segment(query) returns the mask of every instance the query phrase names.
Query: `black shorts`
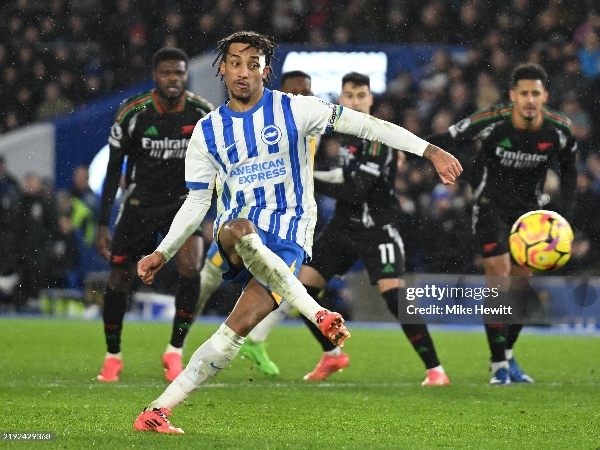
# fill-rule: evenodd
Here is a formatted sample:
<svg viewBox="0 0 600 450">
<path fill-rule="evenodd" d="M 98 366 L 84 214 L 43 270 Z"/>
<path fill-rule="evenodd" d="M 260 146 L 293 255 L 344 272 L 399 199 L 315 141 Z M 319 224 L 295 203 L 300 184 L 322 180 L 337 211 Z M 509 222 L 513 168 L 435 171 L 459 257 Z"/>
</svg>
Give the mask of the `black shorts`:
<svg viewBox="0 0 600 450">
<path fill-rule="evenodd" d="M 517 219 L 528 211 L 516 212 L 512 211 L 508 212 L 501 208 L 489 205 L 482 205 L 474 204 L 473 209 L 472 220 L 473 232 L 475 236 L 477 245 L 477 250 L 484 258 L 498 256 L 509 252 L 509 237 L 512 226 Z"/>
<path fill-rule="evenodd" d="M 328 222 L 325 229 L 319 234 L 314 243 L 312 260 L 308 265 L 316 270 L 328 281 L 335 276 L 341 276 L 346 274 L 358 259 L 362 260 L 367 270 L 371 284 L 376 284 L 379 279 L 397 278 L 403 276 L 405 271 L 405 260 L 404 245 L 395 223 L 366 229 L 356 229 L 337 222 Z"/>
<path fill-rule="evenodd" d="M 169 205 L 161 206 L 141 206 L 129 203 L 122 204 L 116 223 L 113 240 L 110 265 L 118 267 L 138 262 L 144 256 L 153 252 L 157 247 L 159 235 L 166 236 L 173 220 L 184 200 Z M 202 237 L 201 227 L 193 233 Z"/>
</svg>

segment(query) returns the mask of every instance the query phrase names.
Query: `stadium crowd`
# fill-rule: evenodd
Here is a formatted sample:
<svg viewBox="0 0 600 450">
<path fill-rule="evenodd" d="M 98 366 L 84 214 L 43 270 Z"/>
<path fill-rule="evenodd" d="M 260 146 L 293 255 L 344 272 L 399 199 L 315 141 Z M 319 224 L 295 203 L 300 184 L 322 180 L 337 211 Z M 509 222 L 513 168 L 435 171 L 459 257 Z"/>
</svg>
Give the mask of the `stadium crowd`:
<svg viewBox="0 0 600 450">
<path fill-rule="evenodd" d="M 442 132 L 451 124 L 477 110 L 508 99 L 509 72 L 519 62 L 527 60 L 539 63 L 549 72 L 550 106 L 570 117 L 579 147 L 579 166 L 577 203 L 573 226 L 576 238 L 572 260 L 563 272 L 600 274 L 600 219 L 598 209 L 600 190 L 600 87 L 600 9 L 593 0 L 513 0 L 501 3 L 482 0 L 435 0 L 419 2 L 404 0 L 319 0 L 177 1 L 89 0 L 83 1 L 53 0 L 17 0 L 0 10 L 4 26 L 0 32 L 0 99 L 5 106 L 0 114 L 0 134 L 37 121 L 45 120 L 70 111 L 104 95 L 147 79 L 150 56 L 161 46 L 178 46 L 192 56 L 211 50 L 217 39 L 237 30 L 254 29 L 273 36 L 281 43 L 306 43 L 323 48 L 335 45 L 359 43 L 419 44 L 424 43 L 460 44 L 468 47 L 467 57 L 455 61 L 443 49 L 436 52 L 418 80 L 404 71 L 388 82 L 386 93 L 375 98 L 374 115 L 400 125 L 420 136 Z M 449 187 L 438 184 L 431 164 L 409 159 L 399 167 L 396 188 L 404 214 L 403 238 L 406 244 L 408 271 L 444 273 L 482 273 L 474 250 L 470 246 L 470 190 L 468 186 L 470 152 L 476 148 L 464 148 L 461 153 L 466 171 L 457 185 Z M 2 203 L 1 238 L 9 242 L 17 222 L 10 217 L 20 217 L 32 186 L 17 186 L 0 171 Z M 69 202 L 45 186 L 53 237 L 70 228 L 58 218 L 75 217 Z M 557 189 L 557 177 L 550 172 L 545 187 L 547 204 L 550 209 Z M 23 269 L 24 265 L 15 258 L 4 261 L 1 276 Z M 88 190 L 86 194 L 70 192 L 67 199 L 80 198 L 93 211 Z M 43 193 L 45 184 L 33 182 L 33 189 Z M 40 253 L 39 248 L 24 256 L 27 260 Z"/>
</svg>

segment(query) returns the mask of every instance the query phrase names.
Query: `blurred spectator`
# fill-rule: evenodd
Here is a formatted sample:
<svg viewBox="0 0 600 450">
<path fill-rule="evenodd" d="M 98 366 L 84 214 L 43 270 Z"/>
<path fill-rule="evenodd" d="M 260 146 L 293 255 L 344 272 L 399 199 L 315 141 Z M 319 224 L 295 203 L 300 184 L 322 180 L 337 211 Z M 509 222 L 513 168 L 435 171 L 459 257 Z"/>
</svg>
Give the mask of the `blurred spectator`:
<svg viewBox="0 0 600 450">
<path fill-rule="evenodd" d="M 423 135 L 422 123 L 419 117 L 418 112 L 416 108 L 408 108 L 404 110 L 404 114 L 402 120 L 401 126 L 406 129 L 419 136 Z"/>
<path fill-rule="evenodd" d="M 373 113 L 372 115 L 380 119 L 385 120 L 392 123 L 397 123 L 394 107 L 388 102 L 378 102 L 373 109 Z"/>
<path fill-rule="evenodd" d="M 58 219 L 58 226 L 57 231 L 50 244 L 48 259 L 48 264 L 49 268 L 47 276 L 46 288 L 75 288 L 79 286 L 79 281 L 74 271 L 78 267 L 80 254 L 78 244 L 70 217 L 61 215 Z"/>
<path fill-rule="evenodd" d="M 82 89 L 78 82 L 79 77 L 76 78 L 74 74 L 68 70 L 61 70 L 58 74 L 57 84 L 60 92 L 64 94 L 67 99 L 74 104 L 81 102 L 82 94 Z"/>
<path fill-rule="evenodd" d="M 561 106 L 560 110 L 571 120 L 573 130 L 578 144 L 579 160 L 585 160 L 590 153 L 599 151 L 598 144 L 592 133 L 592 129 L 591 118 L 578 101 L 567 99 Z"/>
<path fill-rule="evenodd" d="M 582 47 L 579 52 L 579 57 L 583 74 L 590 79 L 594 79 L 598 76 L 599 72 L 598 60 L 600 57 L 600 41 L 598 35 L 594 30 L 590 29 L 583 35 Z"/>
<path fill-rule="evenodd" d="M 36 120 L 45 120 L 54 118 L 62 114 L 73 112 L 74 108 L 73 102 L 64 96 L 56 83 L 51 82 L 46 85 L 44 92 L 44 99 L 37 108 L 35 114 Z"/>
<path fill-rule="evenodd" d="M 452 42 L 458 44 L 470 46 L 478 46 L 484 37 L 488 26 L 487 19 L 481 16 L 481 12 L 480 3 L 476 1 L 464 1 L 460 7 L 459 12 L 459 19 L 452 37 Z"/>
<path fill-rule="evenodd" d="M 294 10 L 291 2 L 280 0 L 276 0 L 273 10 L 272 23 L 273 33 L 274 37 L 278 40 L 290 42 L 305 42 L 305 36 L 302 30 L 302 23 L 300 15 Z"/>
<path fill-rule="evenodd" d="M 351 43 L 352 36 L 350 31 L 346 26 L 340 25 L 334 29 L 332 39 L 332 43 L 335 45 L 345 45 Z"/>
<path fill-rule="evenodd" d="M 181 11 L 175 8 L 167 10 L 164 16 L 164 20 L 162 25 L 155 33 L 155 47 L 160 48 L 166 46 L 182 48 L 189 53 L 189 48 L 191 41 L 190 36 L 185 25 L 185 19 Z M 144 41 L 145 43 L 147 31 L 144 28 Z M 167 39 L 169 40 L 167 45 Z"/>
<path fill-rule="evenodd" d="M 462 204 L 453 205 L 454 196 L 449 187 L 440 184 L 432 191 L 430 206 L 425 214 L 421 215 L 420 222 L 423 231 L 418 235 L 424 252 L 424 264 L 426 272 L 444 274 L 475 273 L 474 260 L 475 256 L 472 244 L 472 240 L 468 238 L 471 234 L 469 215 Z"/>
<path fill-rule="evenodd" d="M 459 118 L 453 114 L 455 113 L 448 109 L 441 109 L 433 116 L 431 126 L 431 131 L 427 134 L 434 134 L 446 132 L 451 125 Z"/>
<path fill-rule="evenodd" d="M 57 230 L 57 220 L 55 204 L 43 194 L 42 179 L 36 174 L 30 173 L 26 175 L 22 194 L 19 203 L 17 239 L 18 243 L 18 270 L 20 281 L 16 302 L 17 309 L 21 311 L 35 309 L 40 290 L 44 288 L 48 277 L 50 247 Z"/>
<path fill-rule="evenodd" d="M 96 222 L 95 218 L 99 211 L 99 199 L 89 186 L 89 174 L 88 167 L 82 165 L 77 167 L 73 170 L 72 181 L 72 186 L 70 192 L 70 220 L 75 231 L 79 233 L 82 241 L 88 247 L 92 246 L 96 228 Z"/>
<path fill-rule="evenodd" d="M 591 86 L 590 80 L 582 75 L 579 59 L 575 56 L 565 57 L 561 70 L 556 75 L 550 78 L 549 89 L 552 93 L 550 106 L 556 108 L 565 100 L 569 98 L 585 98 L 585 94 Z"/>
<path fill-rule="evenodd" d="M 539 42 L 540 43 L 548 43 L 551 37 L 555 38 L 562 37 L 562 30 L 559 24 L 555 9 L 547 8 L 540 12 L 535 19 L 535 24 L 530 33 L 532 36 L 533 43 Z M 549 74 L 551 76 L 550 68 L 548 68 Z"/>
<path fill-rule="evenodd" d="M 600 194 L 593 189 L 593 176 L 588 170 L 584 169 L 579 171 L 577 181 L 577 188 L 576 205 L 573 218 L 571 224 L 574 232 L 575 238 L 571 260 L 567 266 L 569 273 L 591 275 L 596 276 L 600 275 L 600 209 L 596 206 L 600 205 Z"/>
<path fill-rule="evenodd" d="M 500 91 L 495 84 L 491 75 L 485 72 L 480 72 L 477 78 L 476 87 L 476 96 L 475 101 L 477 109 L 479 110 L 487 108 L 497 103 L 501 97 Z"/>
<path fill-rule="evenodd" d="M 510 82 L 510 77 L 513 63 L 507 51 L 499 47 L 495 47 L 491 52 L 489 64 L 489 72 L 492 77 L 494 85 L 500 90 L 500 94 L 502 98 L 508 98 L 508 94 Z"/>
<path fill-rule="evenodd" d="M 385 27 L 382 31 L 382 41 L 390 43 L 403 43 L 410 42 L 411 33 L 410 32 L 409 8 L 405 0 L 392 0 L 388 2 L 388 8 L 387 12 L 384 16 L 386 21 Z"/>
<path fill-rule="evenodd" d="M 412 102 L 413 85 L 411 75 L 406 71 L 400 71 L 388 84 L 386 92 L 386 98 L 393 104 L 397 111 L 401 111 L 410 106 Z"/>
<path fill-rule="evenodd" d="M 597 8 L 592 8 L 588 11 L 586 21 L 582 23 L 574 30 L 573 35 L 573 42 L 578 45 L 582 44 L 584 40 L 584 36 L 591 30 L 596 32 L 600 31 L 600 12 Z"/>
<path fill-rule="evenodd" d="M 510 5 L 507 11 L 511 18 L 514 33 L 513 37 L 519 48 L 528 48 L 532 46 L 534 42 L 531 38 L 531 34 L 530 32 L 533 28 L 537 10 L 529 0 L 511 0 Z"/>
<path fill-rule="evenodd" d="M 14 301 L 14 291 L 19 279 L 18 272 L 18 260 L 17 256 L 18 244 L 17 234 L 18 228 L 18 217 L 19 191 L 9 183 L 0 181 L 0 245 L 3 251 L 3 256 L 0 260 L 0 310 L 12 308 Z"/>
<path fill-rule="evenodd" d="M 600 192 L 600 153 L 594 153 L 590 153 L 585 161 L 585 166 L 589 172 L 589 176 L 592 181 L 593 188 L 596 192 Z"/>
<path fill-rule="evenodd" d="M 6 169 L 4 156 L 0 154 L 0 247 L 3 251 L 3 256 L 0 260 L 0 302 L 2 309 L 13 302 L 13 296 L 14 288 L 18 279 L 18 275 L 16 275 L 17 265 L 17 253 L 18 243 L 17 234 L 19 195 L 20 197 L 18 181 Z"/>
<path fill-rule="evenodd" d="M 417 23 L 413 28 L 411 35 L 411 39 L 413 43 L 447 43 L 449 39 L 443 21 L 444 20 L 445 6 L 444 2 L 438 0 L 434 0 L 425 5 L 421 12 L 420 22 Z"/>
<path fill-rule="evenodd" d="M 473 101 L 472 95 L 470 92 L 467 84 L 463 82 L 456 82 L 450 86 L 449 94 L 450 96 L 450 103 L 455 116 L 457 118 L 467 117 L 476 107 Z"/>
<path fill-rule="evenodd" d="M 14 130 L 24 125 L 26 123 L 22 121 L 19 115 L 16 111 L 12 110 L 7 110 L 4 114 L 2 126 L 2 132 L 6 132 Z"/>
</svg>

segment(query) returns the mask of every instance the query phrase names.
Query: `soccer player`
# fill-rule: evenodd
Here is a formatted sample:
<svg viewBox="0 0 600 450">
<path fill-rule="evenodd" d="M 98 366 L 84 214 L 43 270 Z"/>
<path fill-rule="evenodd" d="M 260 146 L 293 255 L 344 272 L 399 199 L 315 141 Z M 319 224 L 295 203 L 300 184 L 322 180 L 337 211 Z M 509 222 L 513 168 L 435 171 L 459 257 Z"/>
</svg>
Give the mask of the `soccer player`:
<svg viewBox="0 0 600 450">
<path fill-rule="evenodd" d="M 523 304 L 526 300 L 528 286 L 523 277 L 532 275 L 528 269 L 518 265 L 510 258 L 508 240 L 511 227 L 518 217 L 529 211 L 540 209 L 542 188 L 551 159 L 557 157 L 560 167 L 562 215 L 569 220 L 573 213 L 576 178 L 576 143 L 570 121 L 562 115 L 544 106 L 548 98 L 546 71 L 537 64 L 525 63 L 514 68 L 509 92 L 511 103 L 498 105 L 475 113 L 451 126 L 447 132 L 427 137 L 430 141 L 445 147 L 456 147 L 465 142 L 480 141 L 481 149 L 477 154 L 471 179 L 474 197 L 473 218 L 473 230 L 483 257 L 483 265 L 488 287 L 497 287 L 500 281 L 500 296 L 496 301 L 500 304 Z M 491 352 L 492 377 L 490 383 L 494 385 L 507 385 L 513 382 L 532 383 L 533 379 L 524 373 L 514 358 L 513 347 L 524 324 L 504 324 L 497 318 L 484 318 L 486 334 Z"/>
<path fill-rule="evenodd" d="M 395 315 L 408 339 L 426 367 L 426 379 L 422 382 L 422 386 L 449 385 L 450 381 L 439 361 L 426 324 L 419 314 L 408 316 L 405 312 L 408 305 L 405 293 L 405 282 L 402 278 L 405 266 L 404 247 L 398 227 L 399 203 L 393 191 L 398 159 L 398 151 L 378 142 L 337 133 L 322 138 L 321 146 L 326 146 L 329 139 L 335 139 L 339 144 L 339 168 L 322 172 L 314 172 L 316 192 L 337 199 L 336 207 L 332 218 L 320 235 L 316 238 L 311 262 L 301 268 L 299 278 L 311 296 L 316 297 L 332 277 L 345 275 L 358 259 L 362 259 L 368 272 L 371 283 L 376 284 L 390 311 Z M 373 102 L 369 76 L 353 72 L 342 77 L 342 90 L 338 103 L 346 108 L 369 114 Z M 321 338 L 309 322 L 309 327 L 323 348 L 323 356 L 313 371 L 305 376 L 305 380 L 324 380 L 331 374 L 349 365 L 349 357 L 341 348 Z M 276 321 L 268 317 L 254 329 L 253 333 L 269 334 L 269 325 Z"/>
<path fill-rule="evenodd" d="M 314 136 L 330 131 L 353 133 L 368 139 L 378 139 L 389 145 L 427 157 L 433 162 L 443 182 L 452 184 L 463 169 L 453 156 L 399 127 L 358 112 L 308 96 L 291 96 L 263 86 L 270 81 L 270 64 L 276 44 L 269 38 L 255 32 L 239 31 L 218 42 L 218 72 L 224 79 L 228 93 L 227 102 L 199 122 L 194 131 L 186 158 L 186 182 L 190 189 L 187 199 L 175 217 L 168 234 L 155 251 L 138 262 L 138 274 L 144 283 L 152 283 L 156 272 L 166 263 L 201 222 L 210 205 L 212 191 L 216 187 L 218 195 L 215 235 L 220 253 L 227 265 L 225 280 L 244 279 L 245 287 L 232 312 L 216 332 L 196 350 L 183 372 L 139 415 L 134 424 L 134 429 L 167 433 L 183 433 L 182 429 L 173 427 L 167 417 L 172 409 L 219 372 L 234 358 L 248 333 L 284 298 L 315 324 L 333 342 L 341 346 L 349 334 L 340 315 L 322 308 L 306 291 L 296 277 L 302 263 L 310 259 L 316 214 L 312 177 L 313 155 L 309 142 Z"/>
<path fill-rule="evenodd" d="M 264 335 L 264 328 L 257 327 L 250 332 L 240 350 L 242 355 L 252 360 L 257 369 L 268 375 L 279 375 L 279 368 L 269 359 L 264 343 L 271 328 L 289 315 L 293 308 L 288 302 L 282 301 L 277 309 L 273 311 L 265 321 L 261 322 L 265 325 L 267 320 L 273 320 L 273 325 L 268 327 L 268 331 Z M 216 291 L 223 281 L 222 274 L 225 269 L 224 262 L 220 255 L 215 241 L 213 241 L 208 249 L 201 272 L 200 296 L 196 312 L 201 313 L 208 299 Z M 302 71 L 297 70 L 282 73 L 280 77 L 281 86 L 280 90 L 285 93 L 304 96 L 313 95 L 311 88 L 311 76 Z M 319 330 L 318 335 L 322 336 Z M 330 341 L 324 337 L 327 342 Z"/>
<path fill-rule="evenodd" d="M 121 334 L 127 301 L 132 289 L 137 260 L 153 251 L 159 234 L 166 235 L 170 224 L 187 195 L 184 173 L 186 150 L 196 123 L 213 109 L 211 104 L 186 90 L 188 75 L 188 57 L 182 49 L 162 48 L 155 53 L 152 64 L 152 78 L 156 84 L 156 88 L 125 100 L 119 108 L 109 136 L 110 155 L 102 193 L 96 247 L 98 252 L 110 261 L 111 268 L 108 283 L 104 295 L 103 321 L 107 347 L 107 352 L 102 370 L 97 379 L 104 382 L 116 382 L 123 365 L 121 351 Z M 182 370 L 181 356 L 184 340 L 192 323 L 199 294 L 199 276 L 203 250 L 201 231 L 195 230 L 182 244 L 176 258 L 180 279 L 175 298 L 175 314 L 171 339 L 162 357 L 166 380 L 172 381 Z M 124 160 L 127 155 L 125 192 L 115 227 L 114 241 L 109 228 L 110 212 L 118 189 Z"/>
</svg>

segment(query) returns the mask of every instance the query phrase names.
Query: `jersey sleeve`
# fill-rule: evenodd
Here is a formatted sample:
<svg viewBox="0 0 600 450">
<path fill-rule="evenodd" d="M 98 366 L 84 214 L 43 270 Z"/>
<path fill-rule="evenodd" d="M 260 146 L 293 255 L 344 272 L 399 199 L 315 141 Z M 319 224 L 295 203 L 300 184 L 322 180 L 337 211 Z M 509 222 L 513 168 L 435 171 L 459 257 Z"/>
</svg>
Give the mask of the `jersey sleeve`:
<svg viewBox="0 0 600 450">
<path fill-rule="evenodd" d="M 310 96 L 294 96 L 292 101 L 300 123 L 308 135 L 323 134 L 335 131 L 363 138 L 372 141 L 378 141 L 390 147 L 416 154 L 422 156 L 428 143 L 402 127 L 366 114 Z"/>
<path fill-rule="evenodd" d="M 121 176 L 122 166 L 131 146 L 132 140 L 131 136 L 134 123 L 130 123 L 130 117 L 121 118 L 122 113 L 127 104 L 126 100 L 120 108 L 111 127 L 108 140 L 109 146 L 109 161 L 107 166 L 106 175 L 103 184 L 98 221 L 99 226 L 108 226 L 110 221 L 110 216 L 113 203 L 118 190 Z"/>
<path fill-rule="evenodd" d="M 191 189 L 202 189 L 213 190 L 215 183 L 215 176 L 217 173 L 217 163 L 218 154 L 215 146 L 212 150 L 205 136 L 204 127 L 202 126 L 203 120 L 200 120 L 196 126 L 192 135 L 187 149 L 185 163 L 185 174 L 186 186 Z"/>
<path fill-rule="evenodd" d="M 561 203 L 561 212 L 567 221 L 571 221 L 574 214 L 576 191 L 577 176 L 576 161 L 577 143 L 573 134 L 561 137 L 561 139 L 564 143 L 560 148 L 557 156 L 560 167 L 560 181 Z"/>
<path fill-rule="evenodd" d="M 384 170 L 389 152 L 394 150 L 387 147 L 376 141 L 371 143 L 358 162 L 354 171 L 346 177 L 343 183 L 335 183 L 323 181 L 315 178 L 315 191 L 321 194 L 337 199 L 341 199 L 355 203 L 362 203 L 367 197 L 369 192 L 377 182 Z"/>
<path fill-rule="evenodd" d="M 303 129 L 308 136 L 315 136 L 325 134 L 334 131 L 341 113 L 344 108 L 342 106 L 333 104 L 312 96 L 290 96 L 290 102 L 299 126 Z"/>
<path fill-rule="evenodd" d="M 188 196 L 175 216 L 167 234 L 156 250 L 163 254 L 167 262 L 173 257 L 189 237 L 197 230 L 211 205 L 212 191 L 204 189 L 190 189 Z"/>
<path fill-rule="evenodd" d="M 118 191 L 122 167 L 124 160 L 124 154 L 121 148 L 110 145 L 109 148 L 109 161 L 107 166 L 106 175 L 104 180 L 100 202 L 100 209 L 98 219 L 98 225 L 103 226 L 108 226 L 110 221 L 110 216 L 112 207 L 117 191 Z"/>
</svg>

